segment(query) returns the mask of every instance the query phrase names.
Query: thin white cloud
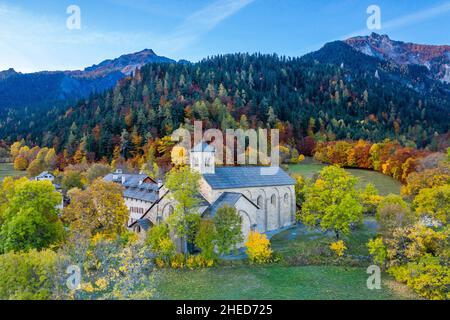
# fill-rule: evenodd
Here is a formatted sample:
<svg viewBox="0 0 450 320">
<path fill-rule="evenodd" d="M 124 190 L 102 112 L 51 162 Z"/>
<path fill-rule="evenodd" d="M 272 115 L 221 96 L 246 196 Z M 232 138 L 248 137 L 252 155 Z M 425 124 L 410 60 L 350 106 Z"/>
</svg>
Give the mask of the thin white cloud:
<svg viewBox="0 0 450 320">
<path fill-rule="evenodd" d="M 140 32 L 116 32 L 91 29 L 82 23 L 82 31 L 71 31 L 66 28 L 66 16 L 58 17 L 34 14 L 16 6 L 7 5 L 0 3 L 0 70 L 14 66 L 22 72 L 30 72 L 45 69 L 53 70 L 62 69 L 64 65 L 68 69 L 80 69 L 82 65 L 76 65 L 81 59 L 77 59 L 74 52 L 71 57 L 61 56 L 60 52 L 67 52 L 67 46 L 72 46 L 74 51 L 82 52 L 87 56 L 94 46 L 98 47 L 100 52 L 103 46 L 113 49 L 110 54 L 114 51 L 124 53 L 128 50 L 139 50 L 145 47 L 152 47 L 158 53 L 166 55 L 174 55 L 182 50 L 194 45 L 203 36 L 214 29 L 219 24 L 256 0 L 218 0 L 193 13 L 186 18 L 173 30 L 165 34 L 151 32 L 151 29 Z M 71 65 L 67 65 L 68 61 L 79 61 Z M 52 65 L 47 64 L 52 60 Z M 98 63 L 97 60 L 90 63 Z"/>
<path fill-rule="evenodd" d="M 256 0 L 219 0 L 195 12 L 187 17 L 176 29 L 173 33 L 168 36 L 166 44 L 175 52 L 183 49 L 192 45 L 204 35 L 211 31 L 223 21 L 235 14 L 255 1 Z"/>
</svg>

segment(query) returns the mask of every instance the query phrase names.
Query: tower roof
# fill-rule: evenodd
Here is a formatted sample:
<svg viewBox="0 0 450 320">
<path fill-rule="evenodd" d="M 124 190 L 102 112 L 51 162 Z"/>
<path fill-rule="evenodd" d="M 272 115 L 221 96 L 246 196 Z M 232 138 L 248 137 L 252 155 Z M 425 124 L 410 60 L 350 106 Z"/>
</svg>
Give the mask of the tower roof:
<svg viewBox="0 0 450 320">
<path fill-rule="evenodd" d="M 192 148 L 191 152 L 215 152 L 215 148 L 212 146 L 203 141 Z"/>
</svg>

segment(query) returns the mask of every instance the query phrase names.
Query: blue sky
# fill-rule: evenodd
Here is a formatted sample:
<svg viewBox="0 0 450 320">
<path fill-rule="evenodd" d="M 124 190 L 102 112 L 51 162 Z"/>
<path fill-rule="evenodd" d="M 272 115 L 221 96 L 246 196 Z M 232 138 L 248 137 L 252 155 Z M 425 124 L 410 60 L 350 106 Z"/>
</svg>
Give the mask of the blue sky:
<svg viewBox="0 0 450 320">
<path fill-rule="evenodd" d="M 405 0 L 218 0 L 72 0 L 22 0 L 6 1 L 0 0 L 0 71 L 12 67 L 18 71 L 29 72 L 44 70 L 66 70 L 81 69 L 106 59 L 151 47 L 157 54 L 176 59 L 185 59 L 196 61 L 207 56 L 220 53 L 249 52 L 277 53 L 292 56 L 298 56 L 320 48 L 324 43 L 353 35 L 370 33 L 366 26 L 368 5 L 376 4 L 381 8 L 382 29 L 376 32 L 388 34 L 392 39 L 429 44 L 450 44 L 450 0 L 425 0 L 421 1 Z M 67 30 L 67 7 L 73 4 L 81 8 L 81 30 Z"/>
</svg>

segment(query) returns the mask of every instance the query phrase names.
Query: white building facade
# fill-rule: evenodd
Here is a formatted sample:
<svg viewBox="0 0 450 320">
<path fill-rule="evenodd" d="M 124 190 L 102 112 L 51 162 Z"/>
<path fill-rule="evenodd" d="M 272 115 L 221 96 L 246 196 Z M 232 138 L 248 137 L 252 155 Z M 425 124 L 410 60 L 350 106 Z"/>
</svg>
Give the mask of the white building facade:
<svg viewBox="0 0 450 320">
<path fill-rule="evenodd" d="M 199 195 L 201 203 L 198 209 L 199 214 L 203 216 L 214 216 L 219 208 L 225 206 L 234 207 L 242 218 L 242 232 L 244 239 L 243 245 L 249 234 L 253 230 L 263 233 L 277 230 L 294 224 L 296 209 L 295 182 L 286 172 L 279 168 L 271 175 L 266 175 L 262 166 L 215 167 L 214 147 L 202 142 L 190 151 L 190 164 L 192 169 L 198 171 L 201 175 Z M 176 205 L 170 195 L 170 191 L 163 187 L 157 188 L 157 198 L 154 202 L 150 202 L 145 205 L 145 213 L 139 217 L 142 210 L 136 213 L 130 211 L 130 228 L 139 231 L 145 230 L 156 224 L 166 221 L 174 209 Z M 127 205 L 130 209 L 139 204 L 134 201 L 126 200 Z"/>
</svg>

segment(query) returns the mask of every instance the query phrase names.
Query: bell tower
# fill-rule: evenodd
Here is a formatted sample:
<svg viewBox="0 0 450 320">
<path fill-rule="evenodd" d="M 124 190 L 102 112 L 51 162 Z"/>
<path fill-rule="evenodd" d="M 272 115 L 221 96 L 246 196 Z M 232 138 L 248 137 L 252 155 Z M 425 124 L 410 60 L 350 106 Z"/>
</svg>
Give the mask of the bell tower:
<svg viewBox="0 0 450 320">
<path fill-rule="evenodd" d="M 190 153 L 190 165 L 192 169 L 202 174 L 215 174 L 215 148 L 205 142 L 201 142 L 192 149 Z"/>
</svg>

